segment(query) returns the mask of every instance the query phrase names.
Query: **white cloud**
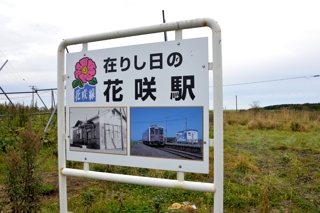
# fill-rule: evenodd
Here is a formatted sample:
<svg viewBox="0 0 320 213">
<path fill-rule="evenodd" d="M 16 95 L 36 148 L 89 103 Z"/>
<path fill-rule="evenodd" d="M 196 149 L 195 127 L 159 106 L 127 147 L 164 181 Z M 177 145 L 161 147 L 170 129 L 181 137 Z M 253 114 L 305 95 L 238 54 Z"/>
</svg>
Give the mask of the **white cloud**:
<svg viewBox="0 0 320 213">
<path fill-rule="evenodd" d="M 318 5 L 318 1 L 314 0 L 298 1 L 279 1 L 275 0 L 263 1 L 250 0 L 236 1 L 225 1 L 221 0 L 211 1 L 200 0 L 191 4 L 184 1 L 130 1 L 126 0 L 114 1 L 103 1 L 93 0 L 89 2 L 84 0 L 52 1 L 31 0 L 27 1 L 17 0 L 1 0 L 0 5 L 1 9 L 0 20 L 1 33 L 0 38 L 0 49 L 5 56 L 0 53 L 0 64 L 8 59 L 13 67 L 28 84 L 35 85 L 39 88 L 50 87 L 56 87 L 56 58 L 58 45 L 63 39 L 93 34 L 162 23 L 162 10 L 165 10 L 166 21 L 170 22 L 197 18 L 208 17 L 215 19 L 220 25 L 222 30 L 223 80 L 224 84 L 250 82 L 313 75 L 319 74 L 320 32 Z M 278 103 L 282 101 L 302 101 L 311 102 L 319 99 L 319 91 L 311 88 L 318 88 L 320 77 L 299 86 L 290 87 L 294 81 L 261 84 L 246 86 L 224 87 L 224 98 L 231 98 L 230 102 L 225 100 L 226 105 L 234 106 L 232 99 L 237 95 L 244 101 L 242 105 L 248 107 L 251 103 L 261 96 L 261 103 Z M 158 42 L 163 40 L 163 33 L 159 34 L 113 40 L 89 44 L 89 49 L 125 46 L 140 43 Z M 14 91 L 27 89 L 5 74 L 1 72 L 0 85 L 7 90 Z M 210 36 L 210 29 L 183 30 L 183 38 Z M 70 52 L 81 51 L 81 45 L 67 47 Z M 170 40 L 174 39 L 174 32 L 167 32 Z M 7 72 L 16 72 L 9 66 Z M 292 94 L 301 94 L 301 96 L 287 95 Z M 245 102 L 243 97 L 248 97 Z"/>
</svg>

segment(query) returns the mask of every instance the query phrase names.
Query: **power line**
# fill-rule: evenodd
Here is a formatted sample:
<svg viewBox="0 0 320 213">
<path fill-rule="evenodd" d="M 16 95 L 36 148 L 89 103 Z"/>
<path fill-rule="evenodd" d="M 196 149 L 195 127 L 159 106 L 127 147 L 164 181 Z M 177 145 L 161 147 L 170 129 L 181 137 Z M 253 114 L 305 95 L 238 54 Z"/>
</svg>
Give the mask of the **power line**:
<svg viewBox="0 0 320 213">
<path fill-rule="evenodd" d="M 34 93 L 33 89 L 32 91 L 28 91 L 16 92 L 6 92 L 6 94 L 13 94 L 28 93 Z M 37 92 L 42 91 L 46 91 L 57 90 L 57 88 L 53 88 L 43 89 L 38 89 L 34 88 Z M 29 86 L 32 87 L 36 87 L 34 86 Z M 2 93 L 0 93 L 0 94 L 4 94 Z"/>
<path fill-rule="evenodd" d="M 143 121 L 131 122 L 132 123 L 136 123 L 134 124 L 141 123 L 160 123 L 169 122 L 173 122 L 183 120 L 185 120 L 185 118 L 179 118 L 177 119 L 166 120 L 156 121 Z"/>
<path fill-rule="evenodd" d="M 251 84 L 264 83 L 271 82 L 280 81 L 289 80 L 303 78 L 309 79 L 315 77 L 320 77 L 320 75 L 315 75 L 311 76 L 302 76 L 298 77 L 286 78 L 279 79 L 269 80 L 262 81 L 252 82 L 240 83 L 232 84 L 222 85 L 225 86 L 229 86 L 244 85 Z M 212 87 L 214 86 L 209 86 Z"/>
<path fill-rule="evenodd" d="M 3 68 L 3 72 L 8 75 L 8 76 L 19 84 L 23 86 L 27 86 L 27 83 L 19 78 L 6 66 L 4 70 Z M 10 62 L 9 63 L 8 61 L 9 65 L 11 65 Z M 0 62 L 2 62 L 1 59 Z"/>
<path fill-rule="evenodd" d="M 31 94 L 30 95 L 22 96 L 17 96 L 13 95 L 9 98 L 14 99 L 18 99 L 31 98 L 32 96 Z M 43 98 L 44 97 L 48 97 L 52 95 L 50 94 L 43 94 L 45 95 L 41 94 Z M 6 100 L 6 98 L 1 98 L 0 96 L 0 100 Z M 26 93 L 33 93 L 31 92 L 24 92 Z M 4 94 L 5 93 L 0 93 L 0 95 Z M 21 94 L 19 93 L 13 93 L 16 94 Z"/>
<path fill-rule="evenodd" d="M 320 75 L 314 75 L 310 76 L 302 76 L 298 77 L 286 78 L 270 80 L 260 81 L 252 82 L 240 83 L 232 84 L 222 85 L 225 86 L 232 86 L 243 85 L 252 84 L 263 83 L 279 81 L 290 80 L 302 78 L 310 79 L 311 78 L 320 77 Z M 31 92 L 9 92 L 5 94 L 14 94 L 29 93 L 33 93 L 33 91 L 29 91 Z M 57 88 L 50 88 L 46 89 L 35 89 L 38 91 L 42 91 L 57 90 Z M 31 96 L 25 96 L 21 97 L 13 97 L 13 99 L 20 98 L 29 97 Z M 175 120 L 169 120 L 172 121 L 177 121 Z M 0 93 L 0 94 L 4 94 L 5 93 Z M 210 86 L 208 87 L 212 87 L 214 86 Z M 137 122 L 137 123 L 141 123 L 140 122 Z M 228 100 L 232 98 L 227 99 Z M 141 122 L 142 123 L 144 123 L 145 122 Z M 179 120 L 181 119 L 176 119 Z M 65 99 L 66 101 L 66 98 Z"/>
<path fill-rule="evenodd" d="M 26 96 L 15 96 L 9 97 L 12 99 L 18 99 L 31 98 L 32 96 L 33 95 L 30 95 Z M 0 98 L 0 100 L 6 100 L 6 98 Z"/>
<path fill-rule="evenodd" d="M 27 86 L 28 84 L 24 78 L 22 78 L 18 71 L 14 68 L 10 62 L 9 60 L 8 63 L 11 67 L 17 74 L 17 75 L 13 72 L 7 67 L 4 67 L 9 70 L 9 73 L 8 73 L 4 70 L 5 73 L 14 80 L 20 84 L 24 86 Z M 6 57 L 2 51 L 0 49 L 0 52 L 3 56 L 5 59 Z M 9 74 L 12 74 L 17 80 L 16 80 Z M 24 84 L 24 85 L 21 83 L 22 81 Z M 17 81 L 18 79 L 20 81 Z"/>
<path fill-rule="evenodd" d="M 8 96 L 9 95 L 10 95 L 10 99 L 28 99 L 32 98 L 33 93 L 37 92 L 38 95 L 41 95 L 41 97 L 50 97 L 52 96 L 51 92 L 48 92 L 48 90 L 54 91 L 53 90 L 57 89 L 55 88 L 51 88 L 49 89 L 38 89 L 35 91 L 19 92 L 8 92 Z M 7 100 L 7 98 L 3 98 L 0 96 L 0 101 Z M 20 94 L 28 94 L 30 95 L 21 96 L 17 95 Z M 7 93 L 0 92 L 0 95 L 5 94 L 7 94 Z M 55 95 L 57 94 L 55 93 L 54 93 Z"/>
</svg>

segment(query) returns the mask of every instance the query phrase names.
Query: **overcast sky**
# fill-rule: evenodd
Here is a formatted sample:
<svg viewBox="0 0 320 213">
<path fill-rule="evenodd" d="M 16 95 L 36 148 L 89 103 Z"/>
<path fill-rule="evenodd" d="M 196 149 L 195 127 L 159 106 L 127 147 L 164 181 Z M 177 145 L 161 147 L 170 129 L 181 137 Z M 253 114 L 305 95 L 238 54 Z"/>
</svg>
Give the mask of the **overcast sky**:
<svg viewBox="0 0 320 213">
<path fill-rule="evenodd" d="M 164 10 L 166 22 L 170 22 L 208 17 L 217 21 L 222 29 L 223 89 L 224 109 L 236 109 L 236 95 L 239 109 L 249 109 L 251 104 L 258 101 L 262 107 L 277 104 L 320 103 L 320 77 L 311 77 L 320 75 L 320 14 L 319 10 L 320 2 L 316 0 L 291 1 L 277 0 L 260 1 L 254 0 L 239 0 L 185 1 L 127 1 L 123 0 L 111 1 L 56 0 L 52 1 L 34 0 L 0 0 L 0 67 L 9 60 L 1 71 L 0 85 L 5 92 L 31 91 L 30 85 L 39 89 L 56 88 L 57 62 L 57 49 L 60 42 L 64 39 L 105 32 L 158 24 L 162 23 L 162 10 Z M 163 41 L 163 33 L 89 44 L 89 50 Z M 210 28 L 183 30 L 183 38 L 210 37 Z M 13 102 L 31 104 L 31 94 L 19 94 L 19 98 L 9 95 Z M 50 107 L 51 105 L 51 91 L 38 93 Z M 70 52 L 82 51 L 81 45 L 67 47 Z M 7 100 L 5 95 L 0 95 L 0 104 Z M 170 32 L 168 36 L 169 41 L 174 39 L 174 33 Z M 37 97 L 37 106 L 43 106 L 41 102 Z"/>
</svg>

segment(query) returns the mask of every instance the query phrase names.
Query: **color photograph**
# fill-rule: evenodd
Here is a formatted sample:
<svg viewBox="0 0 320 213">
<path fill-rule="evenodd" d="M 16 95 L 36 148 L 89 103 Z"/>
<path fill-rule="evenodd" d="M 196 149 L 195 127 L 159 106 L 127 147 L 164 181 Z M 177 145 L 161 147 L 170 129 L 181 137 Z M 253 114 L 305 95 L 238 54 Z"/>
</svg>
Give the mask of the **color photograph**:
<svg viewBox="0 0 320 213">
<path fill-rule="evenodd" d="M 167 158 L 193 160 L 203 160 L 203 107 L 197 107 L 131 107 L 130 110 L 130 128 L 131 133 L 130 140 L 130 155 L 135 156 L 144 156 L 162 158 Z"/>
</svg>

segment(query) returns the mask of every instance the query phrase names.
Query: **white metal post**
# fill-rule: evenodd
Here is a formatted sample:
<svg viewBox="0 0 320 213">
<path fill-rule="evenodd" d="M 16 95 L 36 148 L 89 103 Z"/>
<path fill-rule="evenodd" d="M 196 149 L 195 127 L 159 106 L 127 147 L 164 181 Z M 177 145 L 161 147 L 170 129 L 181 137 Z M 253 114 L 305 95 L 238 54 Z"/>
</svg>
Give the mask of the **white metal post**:
<svg viewBox="0 0 320 213">
<path fill-rule="evenodd" d="M 60 43 L 58 50 L 58 64 L 57 69 L 58 67 L 57 76 L 57 96 L 58 94 L 57 101 L 58 125 L 58 158 L 59 180 L 59 191 L 60 213 L 67 213 L 67 191 L 66 176 L 62 174 L 62 170 L 66 168 L 66 164 L 65 133 L 65 116 L 64 91 L 65 71 L 64 67 L 65 63 L 65 50 L 66 46 L 65 41 Z"/>
<path fill-rule="evenodd" d="M 216 187 L 216 191 L 214 197 L 214 213 L 223 213 L 223 188 L 224 180 L 223 182 L 224 171 L 223 167 L 224 163 L 223 154 L 223 103 L 222 78 L 222 59 L 221 36 L 221 31 L 216 30 L 212 30 L 212 45 L 213 53 L 212 57 L 213 67 L 213 77 L 214 87 L 213 85 L 214 103 L 214 183 Z"/>
</svg>

